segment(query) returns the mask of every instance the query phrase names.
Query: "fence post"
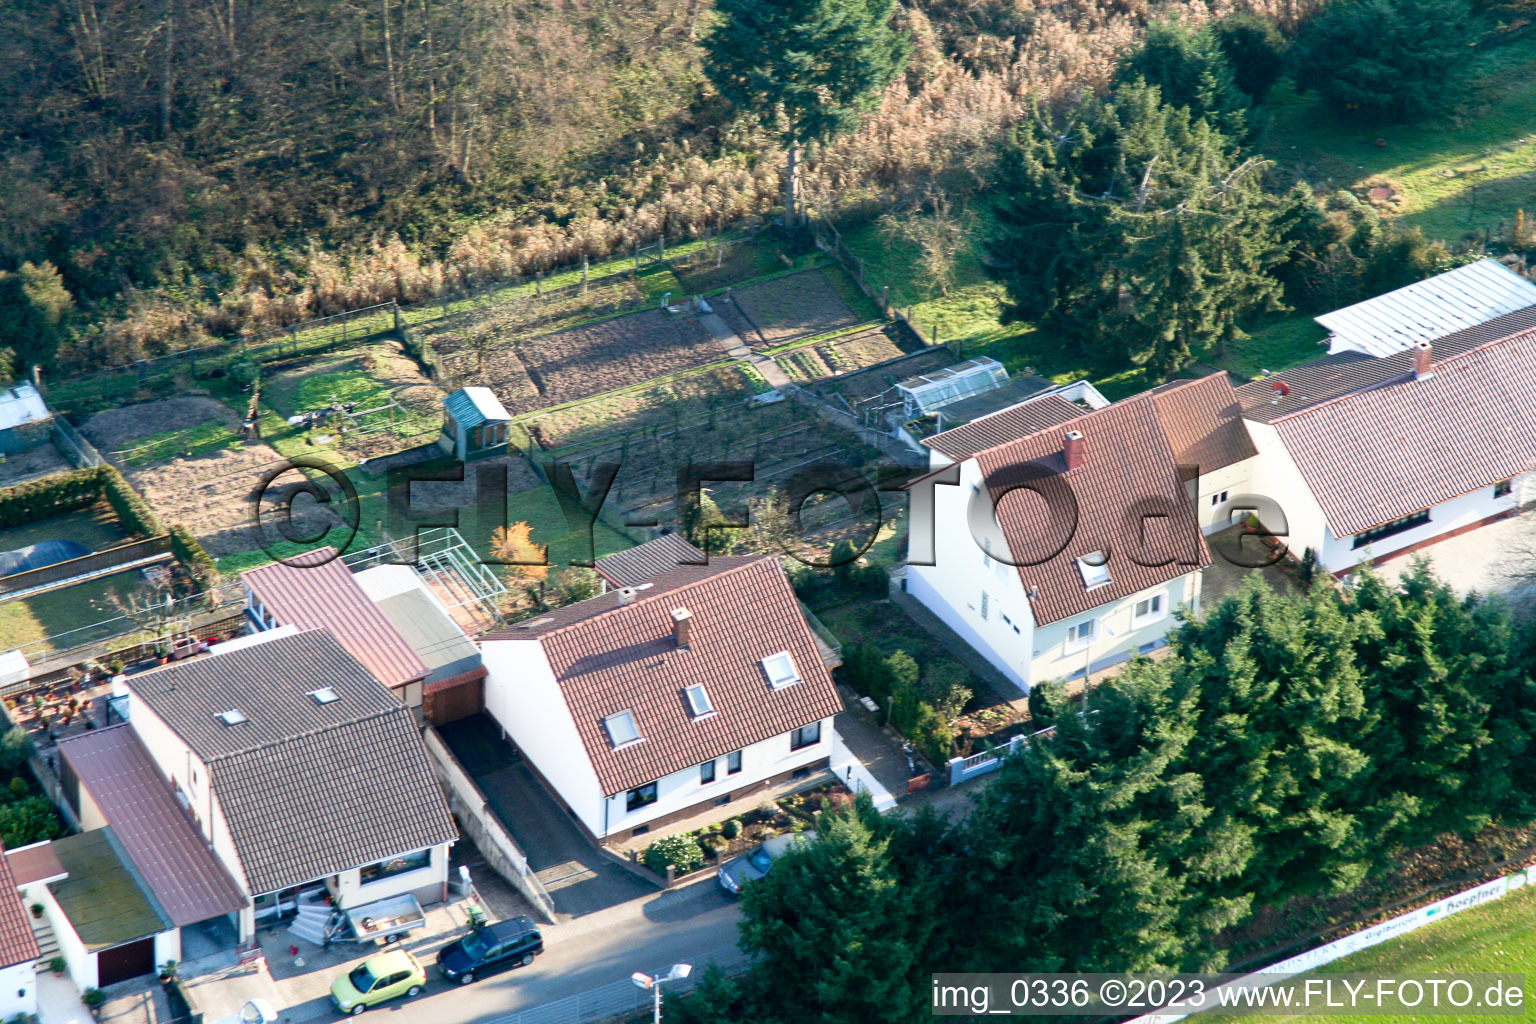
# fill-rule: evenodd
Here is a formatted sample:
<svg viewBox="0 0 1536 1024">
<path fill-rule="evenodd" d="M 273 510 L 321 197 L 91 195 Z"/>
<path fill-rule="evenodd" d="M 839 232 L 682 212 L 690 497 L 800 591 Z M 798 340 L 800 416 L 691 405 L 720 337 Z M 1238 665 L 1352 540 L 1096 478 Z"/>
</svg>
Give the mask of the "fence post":
<svg viewBox="0 0 1536 1024">
<path fill-rule="evenodd" d="M 633 262 L 631 274 L 632 278 L 637 277 L 639 265 L 639 247 L 637 242 L 632 247 L 632 254 Z"/>
<path fill-rule="evenodd" d="M 665 236 L 663 231 L 658 238 L 658 261 L 665 261 Z"/>
<path fill-rule="evenodd" d="M 589 269 L 589 261 L 587 256 L 583 254 L 582 263 L 582 269 L 580 289 L 580 294 L 585 295 L 588 289 Z"/>
<path fill-rule="evenodd" d="M 535 275 L 536 296 L 542 297 L 542 270 L 536 270 Z"/>
</svg>

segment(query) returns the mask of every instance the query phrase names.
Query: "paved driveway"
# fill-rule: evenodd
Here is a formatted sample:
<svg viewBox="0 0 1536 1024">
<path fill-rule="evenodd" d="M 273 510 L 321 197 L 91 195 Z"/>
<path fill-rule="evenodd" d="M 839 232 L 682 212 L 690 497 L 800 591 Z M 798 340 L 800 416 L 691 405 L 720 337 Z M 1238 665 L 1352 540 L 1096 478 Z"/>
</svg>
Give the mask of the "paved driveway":
<svg viewBox="0 0 1536 1024">
<path fill-rule="evenodd" d="M 441 736 L 484 793 L 491 808 L 527 856 L 529 863 L 553 900 L 560 919 L 577 917 L 657 893 L 656 887 L 599 851 L 534 775 L 514 746 L 501 739 L 499 729 L 489 716 L 480 715 L 437 728 Z"/>
</svg>

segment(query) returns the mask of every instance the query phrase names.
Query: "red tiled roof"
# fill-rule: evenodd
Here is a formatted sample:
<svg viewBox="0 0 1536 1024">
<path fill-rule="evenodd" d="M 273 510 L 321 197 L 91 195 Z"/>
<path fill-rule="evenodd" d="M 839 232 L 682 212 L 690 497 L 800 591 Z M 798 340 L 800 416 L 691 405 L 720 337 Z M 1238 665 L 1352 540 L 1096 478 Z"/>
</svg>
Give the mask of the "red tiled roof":
<svg viewBox="0 0 1536 1024">
<path fill-rule="evenodd" d="M 599 558 L 594 564 L 596 571 L 614 586 L 631 586 L 683 566 L 706 562 L 704 554 L 681 534 L 671 533 L 662 535 L 632 548 Z"/>
<path fill-rule="evenodd" d="M 0 857 L 0 965 L 5 967 L 36 961 L 41 953 L 18 890 L 18 881 L 13 874 L 9 856 Z"/>
<path fill-rule="evenodd" d="M 527 629 L 512 626 L 490 633 L 485 639 L 531 639 L 542 645 L 605 796 L 615 794 L 840 712 L 842 705 L 793 592 L 776 557 L 712 558 L 709 566 L 685 567 L 659 576 L 627 606 L 618 605 L 616 592 L 559 609 Z M 802 681 L 779 689 L 770 687 L 760 660 L 787 649 Z M 603 721 L 608 715 L 630 710 L 642 740 L 614 750 Z M 702 683 L 716 714 L 694 720 L 688 710 L 683 689 Z M 692 615 L 690 647 L 678 649 L 673 638 L 672 610 L 686 607 Z"/>
<path fill-rule="evenodd" d="M 1084 411 L 1082 407 L 1056 394 L 1048 394 L 936 434 L 923 441 L 924 445 L 957 461 L 961 461 L 987 449 L 1027 434 L 1050 428 L 1081 416 Z"/>
<path fill-rule="evenodd" d="M 1244 424 L 1239 404 L 1226 372 L 1219 372 L 1196 380 L 1174 381 L 1151 392 L 1157 413 L 1179 465 L 1198 467 L 1201 473 L 1208 473 L 1255 456 L 1257 452 Z"/>
<path fill-rule="evenodd" d="M 143 881 L 174 925 L 183 926 L 242 909 L 248 902 L 179 805 L 130 726 L 126 724 L 83 734 L 60 742 L 57 749 L 62 758 L 96 802 Z"/>
<path fill-rule="evenodd" d="M 1536 378 L 1536 331 L 1527 330 L 1434 363 L 1432 376 L 1417 380 L 1408 375 L 1321 403 L 1272 421 L 1275 430 L 1324 512 L 1334 536 L 1350 536 L 1536 468 L 1536 400 L 1530 385 Z"/>
<path fill-rule="evenodd" d="M 25 885 L 58 877 L 66 872 L 49 842 L 41 842 L 14 850 L 5 851 L 5 857 L 15 878 L 17 885 Z"/>
<path fill-rule="evenodd" d="M 1017 572 L 1027 592 L 1034 590 L 1031 607 L 1036 623 L 1041 625 L 1072 616 L 1184 575 L 1211 561 L 1180 475 L 1179 463 L 1159 415 L 1155 394 L 1146 393 L 1116 403 L 1056 427 L 981 453 L 976 457 L 989 487 L 1008 549 L 1019 564 Z M 1051 521 L 1044 499 L 1027 491 L 1008 492 L 1009 488 L 1031 481 L 1048 493 L 1065 488 L 1075 501 L 1076 524 L 1063 548 L 1051 555 L 1072 523 Z M 1080 556 L 1107 550 L 1110 583 L 1089 590 L 1077 561 Z M 1085 460 L 1078 468 L 1068 470 L 1062 453 L 1064 433 L 1074 430 L 1084 434 Z M 1161 566 L 1137 563 L 1170 560 Z"/>
<path fill-rule="evenodd" d="M 430 671 L 378 607 L 369 599 L 330 546 L 292 558 L 293 565 L 277 563 L 244 573 L 242 580 L 280 625 L 293 625 L 303 630 L 322 628 L 331 632 L 345 649 L 388 687 L 398 687 L 424 678 Z"/>
</svg>

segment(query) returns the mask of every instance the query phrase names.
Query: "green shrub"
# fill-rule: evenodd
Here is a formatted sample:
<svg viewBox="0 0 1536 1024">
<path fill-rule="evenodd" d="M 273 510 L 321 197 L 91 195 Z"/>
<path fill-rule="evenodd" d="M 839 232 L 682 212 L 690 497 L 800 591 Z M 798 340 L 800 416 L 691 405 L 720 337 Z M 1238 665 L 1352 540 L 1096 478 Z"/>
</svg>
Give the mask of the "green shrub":
<svg viewBox="0 0 1536 1024">
<path fill-rule="evenodd" d="M 668 866 L 674 866 L 679 874 L 685 873 L 701 866 L 704 862 L 704 854 L 695 840 L 685 835 L 675 835 L 658 839 L 648 847 L 644 855 L 644 861 L 647 867 L 659 874 L 665 874 Z"/>
<path fill-rule="evenodd" d="M 19 776 L 15 776 L 10 781 L 8 786 L 11 796 L 15 799 L 23 799 L 29 795 L 30 789 L 25 780 Z"/>
<path fill-rule="evenodd" d="M 740 835 L 742 826 L 739 819 L 733 818 L 724 822 L 721 827 L 721 835 L 728 840 L 734 840 Z"/>
<path fill-rule="evenodd" d="M 56 974 L 63 974 L 67 969 L 67 962 L 63 956 L 54 956 L 49 962 L 49 969 Z"/>
<path fill-rule="evenodd" d="M 0 842 L 7 848 L 11 849 L 61 837 L 65 832 L 50 800 L 41 796 L 33 796 L 0 805 Z"/>
<path fill-rule="evenodd" d="M 89 988 L 84 991 L 81 997 L 83 1002 L 90 1008 L 95 1008 L 100 1006 L 104 1002 L 105 998 L 104 994 L 99 988 Z"/>
<path fill-rule="evenodd" d="M 208 587 L 218 582 L 219 574 L 213 560 L 195 537 L 185 527 L 178 525 L 170 529 L 171 549 L 173 554 L 201 586 Z"/>
<path fill-rule="evenodd" d="M 35 748 L 25 729 L 18 726 L 14 726 L 0 735 L 0 770 L 13 775 L 17 774 L 34 754 Z"/>
</svg>

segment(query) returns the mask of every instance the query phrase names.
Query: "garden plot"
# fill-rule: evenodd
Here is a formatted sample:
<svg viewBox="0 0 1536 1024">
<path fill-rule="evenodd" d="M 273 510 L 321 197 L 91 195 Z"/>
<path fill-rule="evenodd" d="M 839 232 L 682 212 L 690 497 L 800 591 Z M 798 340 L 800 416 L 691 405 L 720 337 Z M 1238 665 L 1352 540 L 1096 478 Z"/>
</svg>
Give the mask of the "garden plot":
<svg viewBox="0 0 1536 1024">
<path fill-rule="evenodd" d="M 775 361 L 792 380 L 803 384 L 846 373 L 850 373 L 921 350 L 921 345 L 914 340 L 903 341 L 897 327 L 892 325 L 851 334 L 819 344 L 806 346 L 778 356 Z"/>
<path fill-rule="evenodd" d="M 661 310 L 650 310 L 514 343 L 511 350 L 520 362 L 501 359 L 499 352 L 486 360 L 483 374 L 476 366 L 465 367 L 464 382 L 490 386 L 512 413 L 575 401 L 649 381 L 722 359 L 725 354 L 701 324 L 692 316 L 673 316 Z M 526 380 L 537 389 L 537 398 L 527 398 Z"/>
<path fill-rule="evenodd" d="M 948 348 L 943 346 L 920 350 L 897 362 L 890 362 L 827 379 L 816 385 L 815 390 L 825 395 L 837 395 L 853 406 L 882 394 L 900 381 L 916 375 L 935 371 L 962 361 Z"/>
<path fill-rule="evenodd" d="M 423 375 L 414 360 L 404 355 L 394 343 L 379 343 L 365 351 L 323 356 L 275 369 L 263 385 L 262 404 L 283 418 L 326 409 L 334 404 L 352 405 L 354 414 L 316 427 L 310 433 L 342 433 L 346 454 L 359 458 L 388 454 L 422 441 L 441 428 L 441 390 Z"/>
<path fill-rule="evenodd" d="M 540 446 L 554 455 L 567 446 L 617 444 L 627 435 L 668 428 L 721 414 L 740 405 L 756 391 L 737 365 L 714 366 L 692 374 L 675 377 L 649 388 L 627 391 L 554 410 L 527 421 L 526 426 Z"/>
<path fill-rule="evenodd" d="M 789 275 L 731 290 L 728 300 L 723 297 L 716 303 L 717 311 L 746 343 L 756 349 L 767 349 L 858 325 L 868 319 L 855 312 L 844 299 L 826 271 L 818 269 Z"/>
</svg>

